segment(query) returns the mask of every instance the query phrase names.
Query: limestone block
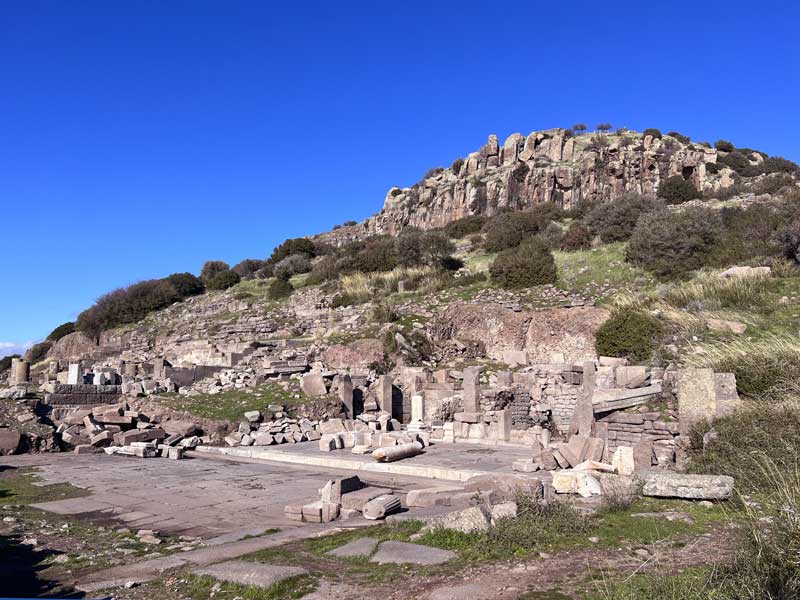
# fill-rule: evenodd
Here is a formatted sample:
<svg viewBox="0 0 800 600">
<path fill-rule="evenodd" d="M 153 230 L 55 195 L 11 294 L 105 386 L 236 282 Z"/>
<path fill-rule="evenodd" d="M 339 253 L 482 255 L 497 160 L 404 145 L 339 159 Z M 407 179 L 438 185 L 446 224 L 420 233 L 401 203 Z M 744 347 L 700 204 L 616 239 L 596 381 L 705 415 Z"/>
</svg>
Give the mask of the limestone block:
<svg viewBox="0 0 800 600">
<path fill-rule="evenodd" d="M 398 496 L 390 495 L 381 495 L 367 502 L 363 505 L 362 512 L 365 519 L 372 520 L 382 519 L 391 514 L 401 509 L 401 501 Z"/>
<path fill-rule="evenodd" d="M 618 446 L 612 457 L 611 463 L 614 468 L 615 472 L 621 475 L 633 475 L 635 468 L 633 448 L 628 446 Z"/>
<path fill-rule="evenodd" d="M 679 498 L 698 500 L 723 500 L 731 497 L 734 485 L 734 479 L 729 476 L 703 475 L 696 475 L 676 473 L 659 472 L 657 473 L 650 473 L 644 482 L 643 492 L 644 496 Z"/>
</svg>

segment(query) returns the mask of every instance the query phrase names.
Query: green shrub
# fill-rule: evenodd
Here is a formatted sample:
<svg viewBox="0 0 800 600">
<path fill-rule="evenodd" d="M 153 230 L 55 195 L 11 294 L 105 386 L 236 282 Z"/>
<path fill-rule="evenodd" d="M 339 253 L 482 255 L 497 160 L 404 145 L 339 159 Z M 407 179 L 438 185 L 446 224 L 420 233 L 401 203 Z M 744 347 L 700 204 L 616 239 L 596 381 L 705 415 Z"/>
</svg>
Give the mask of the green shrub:
<svg viewBox="0 0 800 600">
<path fill-rule="evenodd" d="M 238 274 L 242 280 L 252 279 L 256 277 L 256 273 L 266 265 L 266 261 L 255 259 L 244 259 L 234 266 L 231 270 Z"/>
<path fill-rule="evenodd" d="M 451 165 L 451 169 L 455 175 L 459 175 L 464 164 L 464 159 L 459 157 L 460 158 L 455 159 Z"/>
<path fill-rule="evenodd" d="M 225 290 L 239 283 L 241 279 L 239 275 L 231 270 L 230 270 L 217 273 L 209 280 L 207 286 L 209 290 Z"/>
<path fill-rule="evenodd" d="M 617 310 L 601 326 L 596 333 L 595 346 L 598 355 L 603 356 L 626 358 L 634 363 L 641 363 L 650 359 L 658 345 L 658 340 L 662 332 L 662 327 L 658 320 L 645 312 L 633 310 Z"/>
<path fill-rule="evenodd" d="M 787 222 L 791 222 L 791 216 L 787 210 L 764 204 L 754 204 L 746 208 L 723 208 L 720 212 L 722 227 L 720 238 L 713 251 L 709 264 L 725 266 L 757 258 L 772 257 L 781 255 L 780 233 Z"/>
<path fill-rule="evenodd" d="M 719 173 L 723 165 L 717 162 L 713 163 L 709 162 L 710 163 L 705 163 L 705 167 L 708 174 L 715 174 Z"/>
<path fill-rule="evenodd" d="M 59 340 L 65 336 L 72 333 L 76 330 L 74 322 L 67 322 L 57 327 L 47 336 L 46 340 L 53 342 L 55 342 Z"/>
<path fill-rule="evenodd" d="M 26 355 L 31 364 L 36 364 L 45 358 L 52 345 L 51 341 L 44 341 L 33 346 L 27 351 Z"/>
<path fill-rule="evenodd" d="M 586 227 L 577 223 L 573 223 L 562 237 L 559 245 L 561 250 L 569 252 L 584 250 L 590 248 L 593 236 L 590 230 Z"/>
<path fill-rule="evenodd" d="M 339 274 L 339 269 L 338 260 L 335 255 L 326 256 L 314 263 L 311 271 L 306 281 L 307 285 L 317 285 L 330 280 L 336 279 Z"/>
<path fill-rule="evenodd" d="M 797 163 L 782 157 L 768 157 L 770 158 L 765 158 L 761 165 L 765 173 L 786 173 L 793 174 L 797 173 L 800 168 Z"/>
<path fill-rule="evenodd" d="M 148 280 L 137 283 L 125 288 L 119 288 L 100 297 L 93 306 L 81 313 L 78 317 L 75 327 L 90 337 L 96 337 L 103 331 L 120 325 L 139 321 L 149 313 L 166 307 L 182 299 L 172 283 L 165 279 L 160 280 Z"/>
<path fill-rule="evenodd" d="M 217 273 L 219 273 L 231 270 L 229 266 L 225 261 L 214 260 L 210 261 L 206 261 L 201 269 L 200 278 L 206 285 Z"/>
<path fill-rule="evenodd" d="M 422 265 L 439 266 L 456 248 L 447 235 L 439 231 L 422 231 L 414 227 L 408 227 L 402 231 L 395 241 L 395 251 L 397 262 L 400 266 L 408 267 Z"/>
<path fill-rule="evenodd" d="M 390 271 L 398 265 L 394 239 L 385 236 L 376 236 L 368 240 L 362 245 L 360 250 L 354 255 L 350 261 L 346 261 L 344 271 L 377 272 Z"/>
<path fill-rule="evenodd" d="M 664 199 L 667 204 L 679 204 L 699 197 L 699 193 L 692 183 L 679 175 L 677 175 L 667 179 L 659 185 L 658 196 Z"/>
<path fill-rule="evenodd" d="M 312 270 L 312 265 L 310 259 L 306 254 L 299 253 L 290 255 L 282 259 L 273 266 L 273 276 L 283 279 L 287 279 L 294 275 L 299 274 L 306 273 Z"/>
<path fill-rule="evenodd" d="M 670 131 L 667 135 L 674 138 L 679 141 L 684 145 L 688 145 L 691 141 L 690 137 L 684 135 L 676 131 Z"/>
<path fill-rule="evenodd" d="M 720 139 L 715 142 L 714 146 L 717 150 L 725 152 L 732 152 L 735 150 L 735 146 L 731 142 L 726 140 Z"/>
<path fill-rule="evenodd" d="M 636 225 L 626 250 L 626 261 L 639 266 L 659 277 L 665 279 L 682 277 L 708 264 L 711 259 L 711 252 L 720 239 L 721 231 L 720 217 L 715 211 L 702 207 L 693 207 L 680 212 L 661 211 L 645 214 Z"/>
<path fill-rule="evenodd" d="M 797 264 L 800 264 L 800 220 L 796 220 L 779 231 L 777 235 L 777 239 L 783 256 Z"/>
<path fill-rule="evenodd" d="M 584 222 L 592 234 L 599 236 L 604 243 L 610 243 L 624 241 L 630 237 L 637 222 L 642 214 L 655 210 L 659 205 L 654 199 L 646 197 L 634 192 L 628 192 L 623 196 L 610 202 L 601 203 L 592 207 L 584 218 Z"/>
<path fill-rule="evenodd" d="M 182 273 L 176 273 L 169 275 L 166 279 L 175 289 L 178 295 L 182 299 L 201 294 L 205 291 L 205 285 L 201 279 L 190 273 L 186 272 Z"/>
<path fill-rule="evenodd" d="M 13 354 L 0 358 L 0 372 L 3 372 L 9 370 L 11 365 L 12 359 L 17 358 L 21 358 L 20 354 Z"/>
<path fill-rule="evenodd" d="M 643 137 L 645 137 L 649 135 L 653 137 L 653 138 L 662 139 L 662 134 L 660 130 L 656 128 L 646 128 L 642 133 Z"/>
<path fill-rule="evenodd" d="M 270 300 L 279 300 L 290 297 L 294 290 L 294 288 L 290 282 L 286 279 L 277 278 L 271 282 L 267 290 L 267 295 Z"/>
<path fill-rule="evenodd" d="M 746 175 L 748 170 L 751 166 L 749 161 L 746 156 L 738 152 L 734 151 L 727 154 L 718 156 L 718 163 L 721 165 L 726 166 L 738 173 Z"/>
<path fill-rule="evenodd" d="M 303 254 L 310 258 L 317 256 L 317 249 L 314 243 L 310 240 L 306 238 L 291 238 L 287 239 L 274 249 L 268 261 L 269 263 L 274 265 L 286 257 L 297 254 Z"/>
<path fill-rule="evenodd" d="M 551 222 L 536 236 L 546 243 L 549 248 L 554 249 L 558 249 L 562 238 L 564 234 L 564 231 L 558 223 Z"/>
<path fill-rule="evenodd" d="M 520 212 L 503 212 L 496 215 L 484 226 L 485 235 L 484 246 L 489 252 L 497 252 L 517 246 L 524 240 L 535 235 L 541 231 L 553 220 L 558 216 L 558 208 L 552 203 L 542 203 L 529 210 Z"/>
<path fill-rule="evenodd" d="M 557 276 L 556 264 L 552 253 L 546 243 L 534 237 L 516 248 L 505 250 L 498 255 L 490 267 L 490 273 L 493 282 L 505 288 L 518 288 L 555 283 Z"/>
<path fill-rule="evenodd" d="M 472 215 L 457 220 L 450 223 L 444 227 L 445 234 L 454 239 L 461 239 L 471 234 L 480 232 L 486 222 L 486 217 L 479 215 Z"/>
</svg>

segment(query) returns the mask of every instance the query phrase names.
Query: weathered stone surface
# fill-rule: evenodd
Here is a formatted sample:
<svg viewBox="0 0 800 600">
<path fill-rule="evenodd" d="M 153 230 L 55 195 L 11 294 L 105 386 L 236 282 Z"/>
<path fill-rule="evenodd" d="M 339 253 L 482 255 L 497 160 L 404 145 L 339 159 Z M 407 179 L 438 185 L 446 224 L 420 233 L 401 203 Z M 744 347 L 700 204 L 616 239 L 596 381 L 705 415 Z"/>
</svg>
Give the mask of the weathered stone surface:
<svg viewBox="0 0 800 600">
<path fill-rule="evenodd" d="M 379 541 L 373 538 L 365 537 L 363 538 L 359 538 L 328 552 L 329 555 L 340 557 L 370 556 L 375 550 Z"/>
<path fill-rule="evenodd" d="M 380 496 L 387 494 L 387 490 L 381 488 L 371 487 L 367 487 L 356 491 L 342 493 L 341 500 L 342 507 L 346 509 L 362 511 L 365 504 L 371 500 Z"/>
<path fill-rule="evenodd" d="M 722 500 L 730 498 L 733 492 L 734 480 L 731 476 L 700 475 L 673 473 L 650 473 L 645 480 L 642 493 L 646 496 L 677 498 L 700 500 Z"/>
<path fill-rule="evenodd" d="M 613 455 L 611 463 L 617 473 L 621 475 L 632 475 L 635 471 L 634 453 L 632 447 L 624 446 L 618 446 Z"/>
<path fill-rule="evenodd" d="M 483 531 L 488 530 L 491 520 L 491 514 L 487 509 L 482 506 L 473 506 L 462 510 L 455 511 L 430 519 L 426 526 L 425 530 L 448 529 L 468 533 Z"/>
<path fill-rule="evenodd" d="M 17 450 L 20 444 L 21 438 L 21 434 L 15 430 L 7 428 L 0 428 L 0 455 L 14 454 Z"/>
<path fill-rule="evenodd" d="M 309 396 L 314 397 L 323 396 L 327 394 L 327 390 L 324 379 L 320 373 L 306 373 L 301 380 L 301 386 L 304 393 Z"/>
<path fill-rule="evenodd" d="M 537 478 L 501 473 L 475 476 L 466 481 L 464 487 L 464 492 L 475 493 L 493 491 L 495 500 L 514 500 L 518 493 L 524 493 L 534 497 L 541 497 L 542 491 L 542 482 Z"/>
<path fill-rule="evenodd" d="M 408 563 L 422 565 L 432 565 L 441 564 L 455 558 L 456 554 L 450 551 L 421 545 L 402 542 L 389 541 L 381 543 L 377 551 L 369 561 L 380 564 L 393 563 L 401 564 Z"/>
<path fill-rule="evenodd" d="M 265 588 L 288 578 L 306 574 L 307 570 L 300 567 L 271 565 L 249 561 L 233 560 L 195 569 L 191 572 L 197 575 L 208 575 L 220 580 L 239 584 L 256 586 Z"/>
</svg>

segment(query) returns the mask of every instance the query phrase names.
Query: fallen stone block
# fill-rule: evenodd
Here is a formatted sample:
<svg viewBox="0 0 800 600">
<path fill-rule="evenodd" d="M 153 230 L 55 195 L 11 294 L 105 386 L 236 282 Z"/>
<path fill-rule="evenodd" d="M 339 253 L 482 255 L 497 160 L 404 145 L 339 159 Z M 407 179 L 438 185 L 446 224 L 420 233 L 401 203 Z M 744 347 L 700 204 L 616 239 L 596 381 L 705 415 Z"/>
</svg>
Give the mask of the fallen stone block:
<svg viewBox="0 0 800 600">
<path fill-rule="evenodd" d="M 341 497 L 341 504 L 343 508 L 348 509 L 362 511 L 364 505 L 368 502 L 387 493 L 386 489 L 371 487 L 367 487 L 356 491 L 343 493 Z"/>
<path fill-rule="evenodd" d="M 512 462 L 512 470 L 518 472 L 525 472 L 523 473 L 535 472 L 540 469 L 540 465 L 531 459 L 519 459 Z"/>
<path fill-rule="evenodd" d="M 95 447 L 103 446 L 108 445 L 112 442 L 113 438 L 113 432 L 103 430 L 95 434 L 90 437 L 90 444 Z"/>
<path fill-rule="evenodd" d="M 698 500 L 724 500 L 730 498 L 733 492 L 734 478 L 729 476 L 681 474 L 677 473 L 649 473 L 645 479 L 642 492 L 644 496 L 674 498 Z"/>
<path fill-rule="evenodd" d="M 632 447 L 622 446 L 618 446 L 613 455 L 611 463 L 616 473 L 620 475 L 632 475 L 635 471 L 634 455 Z"/>
<path fill-rule="evenodd" d="M 464 491 L 470 493 L 493 492 L 493 497 L 497 500 L 513 501 L 520 492 L 535 498 L 542 498 L 542 482 L 537 478 L 508 474 L 486 474 L 473 477 L 467 480 L 464 485 Z"/>
<path fill-rule="evenodd" d="M 436 529 L 445 529 L 468 533 L 487 531 L 489 528 L 491 520 L 491 514 L 485 506 L 474 506 L 435 517 L 429 520 L 423 531 L 432 531 Z"/>
<path fill-rule="evenodd" d="M 409 491 L 406 497 L 406 503 L 407 507 L 428 508 L 435 506 L 449 506 L 454 495 L 460 494 L 464 489 L 456 486 L 450 486 L 448 487 L 437 487 L 417 489 Z"/>
<path fill-rule="evenodd" d="M 491 508 L 491 524 L 495 525 L 499 519 L 507 519 L 516 518 L 517 514 L 517 506 L 516 502 L 510 502 L 510 501 L 493 505 Z"/>
<path fill-rule="evenodd" d="M 457 422 L 475 424 L 480 423 L 483 419 L 483 414 L 476 412 L 462 412 L 460 413 L 456 413 L 453 418 Z"/>
</svg>

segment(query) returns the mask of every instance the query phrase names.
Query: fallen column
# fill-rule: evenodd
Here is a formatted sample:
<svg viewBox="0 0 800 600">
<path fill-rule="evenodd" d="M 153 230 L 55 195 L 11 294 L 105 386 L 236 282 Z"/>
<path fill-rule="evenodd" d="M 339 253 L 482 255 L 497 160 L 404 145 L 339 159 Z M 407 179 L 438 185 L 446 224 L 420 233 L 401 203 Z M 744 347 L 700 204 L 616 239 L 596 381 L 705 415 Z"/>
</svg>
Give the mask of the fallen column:
<svg viewBox="0 0 800 600">
<path fill-rule="evenodd" d="M 369 501 L 364 504 L 362 511 L 364 518 L 371 520 L 376 520 L 381 519 L 388 515 L 400 510 L 401 506 L 401 501 L 398 496 L 390 495 L 383 495 Z"/>
<path fill-rule="evenodd" d="M 381 462 L 391 462 L 415 456 L 422 453 L 423 446 L 418 442 L 413 442 L 400 445 L 384 447 L 376 449 L 372 454 L 373 458 Z"/>
</svg>

